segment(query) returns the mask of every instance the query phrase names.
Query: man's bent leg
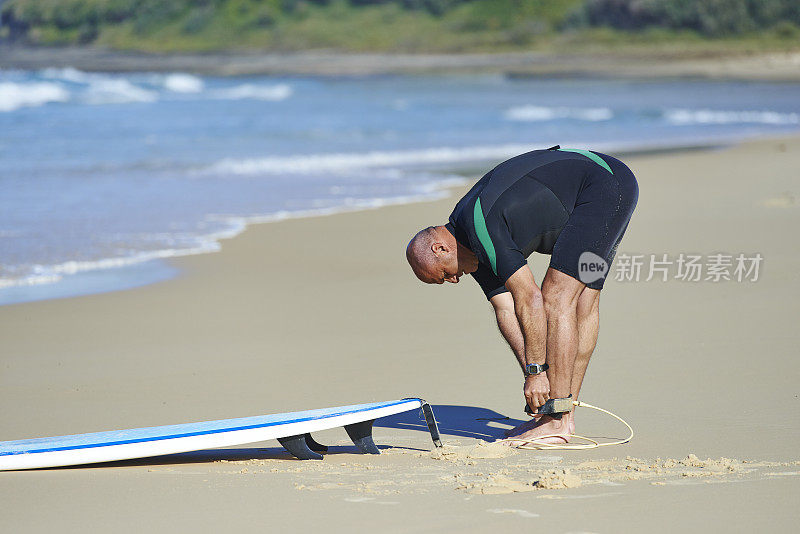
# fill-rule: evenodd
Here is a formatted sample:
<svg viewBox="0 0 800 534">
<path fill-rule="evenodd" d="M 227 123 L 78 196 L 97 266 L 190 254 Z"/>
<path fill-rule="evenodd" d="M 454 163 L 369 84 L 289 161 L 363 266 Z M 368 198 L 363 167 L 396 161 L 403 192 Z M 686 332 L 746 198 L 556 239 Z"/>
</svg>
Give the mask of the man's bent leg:
<svg viewBox="0 0 800 534">
<path fill-rule="evenodd" d="M 553 268 L 549 268 L 542 284 L 542 292 L 547 319 L 547 362 L 550 367 L 546 373 L 550 384 L 550 398 L 561 398 L 569 396 L 572 390 L 572 381 L 579 349 L 579 335 L 577 310 L 579 298 L 586 285 L 572 277 Z M 513 434 L 511 438 L 527 439 L 531 440 L 550 435 L 564 436 L 557 438 L 544 438 L 542 442 L 569 442 L 567 435 L 575 430 L 571 424 L 572 413 L 557 418 L 542 416 L 537 425 L 531 430 Z M 517 430 L 524 430 L 521 425 Z"/>
<path fill-rule="evenodd" d="M 578 353 L 579 341 L 577 310 L 579 297 L 586 285 L 568 275 L 549 267 L 542 284 L 542 292 L 547 320 L 547 360 L 550 367 L 547 373 L 550 384 L 550 398 L 566 397 L 570 394 L 575 362 Z"/>
<path fill-rule="evenodd" d="M 592 354 L 596 346 L 599 327 L 599 301 L 600 291 L 586 287 L 581 293 L 578 299 L 577 308 L 578 342 L 578 350 L 573 372 L 571 386 L 571 395 L 577 400 L 586 371 Z"/>
<path fill-rule="evenodd" d="M 586 287 L 581 293 L 578 300 L 577 312 L 578 330 L 578 351 L 573 372 L 571 387 L 571 392 L 573 399 L 578 400 L 578 398 L 586 371 L 597 342 L 599 325 L 599 299 L 600 291 Z M 569 430 L 570 434 L 575 434 L 575 415 L 573 411 L 569 423 Z"/>
</svg>

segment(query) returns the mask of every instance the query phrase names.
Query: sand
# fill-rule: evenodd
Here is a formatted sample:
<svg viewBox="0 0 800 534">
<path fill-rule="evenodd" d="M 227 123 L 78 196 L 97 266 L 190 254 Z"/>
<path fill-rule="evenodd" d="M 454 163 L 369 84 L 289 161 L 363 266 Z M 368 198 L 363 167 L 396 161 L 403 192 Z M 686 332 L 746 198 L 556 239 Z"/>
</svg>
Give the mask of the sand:
<svg viewBox="0 0 800 534">
<path fill-rule="evenodd" d="M 603 77 L 644 79 L 663 78 L 688 78 L 742 80 L 800 81 L 800 54 L 797 50 L 754 53 L 728 52 L 691 52 L 672 50 L 646 52 L 606 50 L 592 53 L 535 52 L 432 54 L 373 53 L 343 53 L 325 50 L 286 53 L 247 51 L 160 54 L 87 47 L 21 47 L 0 44 L 0 68 L 34 70 L 52 67 L 71 67 L 89 71 L 130 72 L 170 72 L 177 71 L 219 76 L 270 75 L 359 76 L 367 75 L 440 73 L 503 73 L 517 77 L 559 76 L 570 77 Z"/>
<path fill-rule="evenodd" d="M 558 532 L 793 531 L 798 519 L 800 413 L 798 403 L 798 258 L 800 138 L 754 141 L 730 148 L 625 158 L 640 179 L 640 203 L 619 254 L 762 254 L 758 281 L 608 281 L 602 296 L 600 341 L 585 382 L 582 399 L 615 412 L 632 424 L 637 434 L 630 444 L 585 451 L 518 451 L 482 443 L 523 417 L 520 370 L 497 332 L 489 306 L 472 280 L 448 287 L 423 286 L 413 278 L 403 259 L 404 244 L 418 227 L 444 221 L 463 187 L 444 200 L 255 226 L 224 244 L 221 253 L 174 260 L 182 274 L 176 279 L 128 291 L 0 307 L 0 415 L 3 440 L 234 417 L 416 396 L 435 404 L 446 447 L 434 452 L 426 432 L 393 424 L 375 427 L 376 442 L 387 447 L 380 456 L 358 455 L 341 428 L 319 433 L 316 439 L 333 447 L 323 462 L 294 461 L 274 442 L 96 467 L 0 473 L 0 532 L 112 530 L 116 532 L 321 529 L 327 532 L 480 532 L 500 528 Z M 577 413 L 578 432 L 598 439 L 622 437 L 626 429 L 609 417 L 585 410 Z M 547 265 L 543 256 L 530 262 L 538 279 Z"/>
</svg>

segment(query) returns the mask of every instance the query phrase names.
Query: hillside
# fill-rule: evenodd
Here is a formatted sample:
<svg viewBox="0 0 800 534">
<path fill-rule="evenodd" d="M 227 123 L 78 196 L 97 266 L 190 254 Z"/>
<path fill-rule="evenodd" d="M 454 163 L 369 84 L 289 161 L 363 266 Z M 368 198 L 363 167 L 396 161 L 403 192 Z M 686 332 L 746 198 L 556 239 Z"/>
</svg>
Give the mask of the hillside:
<svg viewBox="0 0 800 534">
<path fill-rule="evenodd" d="M 385 51 L 414 53 L 429 52 L 489 52 L 546 49 L 580 50 L 599 46 L 607 48 L 633 46 L 646 48 L 680 45 L 686 48 L 708 50 L 795 49 L 800 38 L 800 4 L 792 0 L 709 0 L 701 3 L 675 0 L 434 0 L 169 0 L 7 0 L 0 5 L 0 40 L 14 45 L 41 46 L 86 45 L 121 50 L 156 52 L 199 52 L 233 50 L 295 51 L 324 49 L 350 52 Z"/>
</svg>

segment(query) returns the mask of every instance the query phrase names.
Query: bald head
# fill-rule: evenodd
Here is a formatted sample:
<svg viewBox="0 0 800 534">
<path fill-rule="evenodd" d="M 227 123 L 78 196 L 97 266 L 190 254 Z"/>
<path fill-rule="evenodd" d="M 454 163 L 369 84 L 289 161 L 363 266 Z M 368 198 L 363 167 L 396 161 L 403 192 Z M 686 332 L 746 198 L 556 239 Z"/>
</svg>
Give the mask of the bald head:
<svg viewBox="0 0 800 534">
<path fill-rule="evenodd" d="M 436 227 L 430 226 L 421 230 L 412 238 L 407 247 L 406 252 L 406 258 L 414 273 L 421 281 L 428 283 L 428 273 L 434 270 L 438 261 L 433 251 L 433 246 L 437 237 Z"/>
<path fill-rule="evenodd" d="M 459 246 L 454 236 L 443 226 L 430 226 L 417 233 L 408 244 L 406 251 L 407 260 L 417 278 L 426 283 L 433 284 L 441 284 L 447 282 L 457 283 L 460 276 L 464 273 L 464 269 L 459 269 Z"/>
</svg>

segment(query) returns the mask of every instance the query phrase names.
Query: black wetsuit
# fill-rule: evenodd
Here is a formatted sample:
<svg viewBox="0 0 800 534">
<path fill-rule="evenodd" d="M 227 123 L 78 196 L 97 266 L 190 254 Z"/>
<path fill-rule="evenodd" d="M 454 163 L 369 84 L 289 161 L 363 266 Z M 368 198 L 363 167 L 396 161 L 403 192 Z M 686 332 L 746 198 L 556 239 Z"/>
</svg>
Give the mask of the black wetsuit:
<svg viewBox="0 0 800 534">
<path fill-rule="evenodd" d="M 488 298 L 505 291 L 505 281 L 526 263 L 526 259 L 533 251 L 552 255 L 549 266 L 579 280 L 579 259 L 584 252 L 594 253 L 606 262 L 605 276 L 586 285 L 591 288 L 601 289 L 616 252 L 616 248 L 626 229 L 638 199 L 638 185 L 632 172 L 619 160 L 604 154 L 583 150 L 554 148 L 529 152 L 503 162 L 489 172 L 458 202 L 446 226 L 459 242 L 475 253 L 479 261 L 478 271 L 472 273 Z"/>
</svg>

